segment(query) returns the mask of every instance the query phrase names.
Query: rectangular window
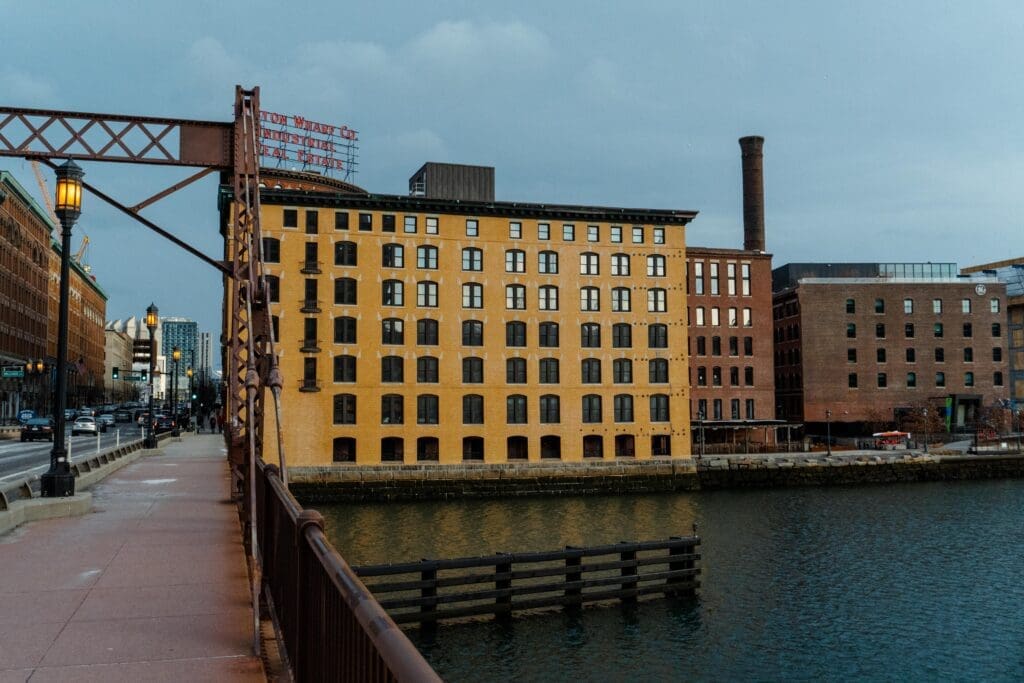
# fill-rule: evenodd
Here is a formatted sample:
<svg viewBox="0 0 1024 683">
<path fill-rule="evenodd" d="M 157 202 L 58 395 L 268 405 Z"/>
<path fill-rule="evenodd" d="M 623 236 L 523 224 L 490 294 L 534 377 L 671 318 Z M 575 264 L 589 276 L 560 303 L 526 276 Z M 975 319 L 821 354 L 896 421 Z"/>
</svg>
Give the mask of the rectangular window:
<svg viewBox="0 0 1024 683">
<path fill-rule="evenodd" d="M 885 338 L 886 334 L 885 323 L 877 323 L 876 326 L 875 336 L 880 339 Z"/>
<path fill-rule="evenodd" d="M 727 296 L 736 296 L 736 263 L 727 263 Z"/>
<path fill-rule="evenodd" d="M 478 222 L 476 219 L 466 219 L 466 236 L 471 237 L 475 237 L 479 235 L 479 231 Z"/>
<path fill-rule="evenodd" d="M 642 244 L 644 241 L 644 228 L 640 226 L 634 226 L 632 229 L 632 242 L 635 244 Z"/>
<path fill-rule="evenodd" d="M 417 216 L 404 216 L 404 233 L 417 233 Z"/>
<path fill-rule="evenodd" d="M 877 373 L 877 386 L 880 388 L 887 388 L 887 377 L 886 373 Z"/>
<path fill-rule="evenodd" d="M 967 338 L 972 337 L 973 333 L 972 323 L 963 323 L 963 337 Z"/>
<path fill-rule="evenodd" d="M 944 333 L 943 323 L 935 323 L 933 328 L 934 332 L 934 337 L 939 338 L 943 337 Z"/>
<path fill-rule="evenodd" d="M 720 326 L 720 309 L 717 307 L 712 307 L 710 310 L 710 326 Z"/>
<path fill-rule="evenodd" d="M 349 214 L 345 211 L 335 211 L 335 230 L 349 230 Z"/>
<path fill-rule="evenodd" d="M 720 295 L 719 280 L 719 264 L 713 261 L 710 265 L 710 295 Z"/>
<path fill-rule="evenodd" d="M 731 327 L 736 327 L 738 324 L 738 309 L 734 307 L 730 307 L 728 310 L 728 325 Z"/>
<path fill-rule="evenodd" d="M 855 299 L 847 299 L 845 303 L 845 309 L 847 314 L 851 314 L 855 313 Z"/>
<path fill-rule="evenodd" d="M 966 363 L 973 363 L 973 347 L 963 347 L 963 361 Z"/>
<path fill-rule="evenodd" d="M 610 229 L 610 241 L 613 243 L 622 243 L 622 226 L 612 226 Z"/>
<path fill-rule="evenodd" d="M 915 334 L 915 328 L 913 323 L 906 323 L 904 327 L 905 337 L 909 339 L 914 338 Z"/>
<path fill-rule="evenodd" d="M 743 308 L 743 321 L 742 323 L 743 327 L 752 327 L 752 308 Z"/>
<path fill-rule="evenodd" d="M 882 348 L 876 349 L 876 359 L 878 363 L 886 363 L 886 349 Z"/>
<path fill-rule="evenodd" d="M 705 311 L 704 307 L 697 307 L 695 310 L 695 322 L 696 326 L 705 326 Z"/>
<path fill-rule="evenodd" d="M 857 388 L 858 384 L 857 373 L 849 373 L 848 376 L 848 388 Z"/>
<path fill-rule="evenodd" d="M 282 224 L 284 228 L 298 228 L 298 209 L 287 209 L 287 208 L 283 210 L 283 220 Z"/>
<path fill-rule="evenodd" d="M 373 216 L 369 213 L 359 213 L 359 222 L 358 229 L 361 231 L 372 231 L 372 222 Z"/>
<path fill-rule="evenodd" d="M 563 241 L 568 241 L 566 242 L 574 241 L 575 237 L 575 229 L 574 225 L 570 224 L 563 224 Z"/>
<path fill-rule="evenodd" d="M 744 347 L 744 356 L 753 356 L 753 338 L 749 336 L 745 336 L 743 341 Z"/>
<path fill-rule="evenodd" d="M 933 305 L 933 314 L 942 314 L 942 299 L 933 299 L 932 303 Z"/>
<path fill-rule="evenodd" d="M 425 234 L 438 234 L 439 227 L 438 226 L 438 217 L 427 217 L 425 220 Z"/>
<path fill-rule="evenodd" d="M 700 261 L 695 261 L 693 265 L 694 275 L 694 291 L 696 295 L 704 295 L 704 263 Z"/>
<path fill-rule="evenodd" d="M 944 348 L 936 348 L 934 351 L 935 362 L 939 363 L 940 362 L 944 362 Z"/>
<path fill-rule="evenodd" d="M 509 239 L 521 239 L 522 235 L 522 226 L 521 222 L 509 222 Z"/>
<path fill-rule="evenodd" d="M 909 388 L 916 388 L 916 372 L 908 372 L 906 379 L 906 386 Z"/>
<path fill-rule="evenodd" d="M 971 313 L 971 300 L 966 298 L 961 300 L 961 305 L 962 313 L 968 314 Z"/>
<path fill-rule="evenodd" d="M 914 348 L 907 348 L 905 352 L 905 356 L 906 362 L 911 363 L 916 362 L 916 352 Z"/>
<path fill-rule="evenodd" d="M 653 239 L 653 244 L 665 244 L 665 228 L 661 227 L 656 227 L 652 229 Z"/>
<path fill-rule="evenodd" d="M 848 323 L 847 325 L 846 334 L 847 338 L 856 338 L 856 323 Z"/>
<path fill-rule="evenodd" d="M 905 298 L 903 302 L 904 312 L 906 314 L 913 314 L 913 299 L 909 298 Z"/>
<path fill-rule="evenodd" d="M 885 310 L 885 304 L 884 299 L 875 299 L 874 306 L 874 310 L 876 314 L 884 314 Z"/>
<path fill-rule="evenodd" d="M 742 296 L 751 296 L 751 268 L 750 264 L 741 264 L 741 278 L 742 282 L 741 291 Z"/>
<path fill-rule="evenodd" d="M 314 210 L 306 210 L 305 215 L 305 230 L 306 234 L 318 234 L 318 211 Z"/>
<path fill-rule="evenodd" d="M 588 225 L 587 232 L 587 238 L 589 242 L 595 242 L 599 241 L 599 226 L 595 225 Z"/>
<path fill-rule="evenodd" d="M 857 363 L 857 350 L 854 348 L 848 348 L 847 352 L 847 356 L 848 362 Z"/>
<path fill-rule="evenodd" d="M 991 298 L 990 301 L 990 313 L 1000 313 L 1000 300 L 997 298 Z"/>
<path fill-rule="evenodd" d="M 394 233 L 396 230 L 396 223 L 394 214 L 383 214 L 382 217 L 382 231 L 385 232 Z"/>
<path fill-rule="evenodd" d="M 538 223 L 538 240 L 544 240 L 542 241 L 550 240 L 550 224 L 546 223 Z"/>
<path fill-rule="evenodd" d="M 994 347 L 992 350 L 992 360 L 995 362 L 1002 362 L 1002 347 Z"/>
</svg>

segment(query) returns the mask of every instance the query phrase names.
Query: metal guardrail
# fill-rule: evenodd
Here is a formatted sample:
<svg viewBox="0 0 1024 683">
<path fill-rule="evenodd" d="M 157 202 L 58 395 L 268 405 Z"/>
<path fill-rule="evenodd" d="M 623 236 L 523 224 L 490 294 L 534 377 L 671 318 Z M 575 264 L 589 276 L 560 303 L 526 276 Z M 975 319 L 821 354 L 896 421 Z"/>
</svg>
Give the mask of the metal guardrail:
<svg viewBox="0 0 1024 683">
<path fill-rule="evenodd" d="M 264 597 L 275 622 L 291 672 L 295 681 L 441 681 L 438 676 L 325 537 L 322 517 L 315 511 L 303 509 L 282 483 L 276 466 L 257 461 L 257 473 L 253 479 L 256 491 L 256 530 Z"/>
</svg>

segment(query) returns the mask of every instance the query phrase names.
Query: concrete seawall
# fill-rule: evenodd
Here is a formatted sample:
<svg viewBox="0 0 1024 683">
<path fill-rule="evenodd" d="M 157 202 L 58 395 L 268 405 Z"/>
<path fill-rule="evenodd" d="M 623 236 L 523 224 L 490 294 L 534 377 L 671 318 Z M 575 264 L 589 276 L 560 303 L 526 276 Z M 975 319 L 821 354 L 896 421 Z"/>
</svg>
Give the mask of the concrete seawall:
<svg viewBox="0 0 1024 683">
<path fill-rule="evenodd" d="M 290 491 L 303 503 L 385 501 L 561 495 L 590 495 L 805 486 L 852 485 L 1015 478 L 1024 477 L 1024 455 L 939 456 L 906 455 L 899 458 L 860 458 L 856 460 L 821 458 L 786 460 L 723 458 L 702 462 L 699 468 L 691 460 L 629 462 L 419 465 L 290 468 Z"/>
</svg>

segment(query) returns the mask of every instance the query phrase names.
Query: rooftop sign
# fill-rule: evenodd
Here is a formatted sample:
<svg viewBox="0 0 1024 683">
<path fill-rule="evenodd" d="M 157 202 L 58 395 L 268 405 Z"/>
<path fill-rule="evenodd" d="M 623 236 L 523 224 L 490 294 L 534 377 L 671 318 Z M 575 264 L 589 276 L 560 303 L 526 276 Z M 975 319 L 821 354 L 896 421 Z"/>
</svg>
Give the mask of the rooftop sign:
<svg viewBox="0 0 1024 683">
<path fill-rule="evenodd" d="M 289 115 L 261 110 L 260 149 L 263 164 L 267 166 L 286 167 L 298 166 L 298 170 L 310 170 L 349 179 L 356 171 L 358 152 L 358 132 L 344 125 L 340 126 L 311 120 L 299 115 Z"/>
</svg>

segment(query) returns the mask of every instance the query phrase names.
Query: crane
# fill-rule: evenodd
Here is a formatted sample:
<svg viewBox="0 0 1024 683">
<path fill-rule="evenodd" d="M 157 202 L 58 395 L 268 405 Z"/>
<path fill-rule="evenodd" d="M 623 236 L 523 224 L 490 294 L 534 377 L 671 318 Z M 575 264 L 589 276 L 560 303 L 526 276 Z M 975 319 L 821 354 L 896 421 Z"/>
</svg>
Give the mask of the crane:
<svg viewBox="0 0 1024 683">
<path fill-rule="evenodd" d="M 32 158 L 31 165 L 42 195 L 48 214 L 55 224 L 60 225 L 60 221 L 56 215 L 52 197 L 48 189 L 38 160 Z M 83 233 L 82 241 L 78 250 L 72 257 L 87 273 L 91 272 L 91 266 L 82 263 L 82 260 L 90 241 L 88 235 Z"/>
</svg>

